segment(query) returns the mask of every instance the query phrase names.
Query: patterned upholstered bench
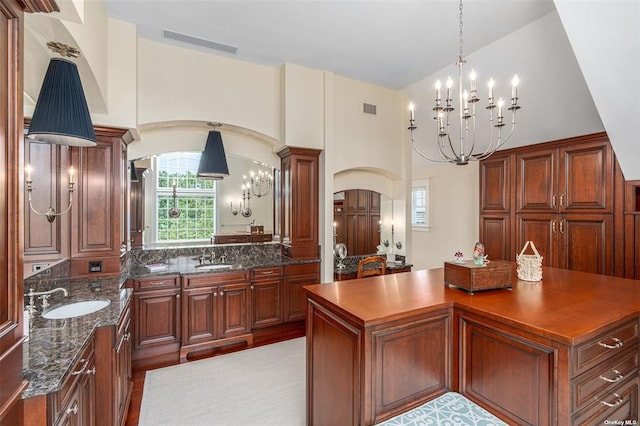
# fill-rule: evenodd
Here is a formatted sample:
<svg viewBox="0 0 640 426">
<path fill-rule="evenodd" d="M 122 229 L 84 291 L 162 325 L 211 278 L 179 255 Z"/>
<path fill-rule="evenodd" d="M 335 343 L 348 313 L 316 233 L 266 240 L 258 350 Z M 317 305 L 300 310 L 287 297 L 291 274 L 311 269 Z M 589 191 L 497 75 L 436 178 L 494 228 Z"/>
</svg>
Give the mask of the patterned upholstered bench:
<svg viewBox="0 0 640 426">
<path fill-rule="evenodd" d="M 458 426 L 462 425 L 495 426 L 508 426 L 507 424 L 473 402 L 458 393 L 453 392 L 449 392 L 414 409 L 378 424 L 378 426 L 406 426 L 431 425 L 438 426 L 445 425 Z"/>
</svg>

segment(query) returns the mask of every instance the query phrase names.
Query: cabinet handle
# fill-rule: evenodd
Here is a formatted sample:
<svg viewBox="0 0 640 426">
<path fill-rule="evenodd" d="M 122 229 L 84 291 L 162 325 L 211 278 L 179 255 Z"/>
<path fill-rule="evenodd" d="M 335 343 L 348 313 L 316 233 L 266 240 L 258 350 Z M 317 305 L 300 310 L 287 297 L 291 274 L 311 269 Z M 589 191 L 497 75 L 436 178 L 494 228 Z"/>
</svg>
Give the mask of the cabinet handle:
<svg viewBox="0 0 640 426">
<path fill-rule="evenodd" d="M 78 405 L 77 401 L 75 401 L 73 407 L 69 408 L 66 410 L 66 414 L 71 414 L 73 413 L 74 415 L 78 413 Z"/>
<path fill-rule="evenodd" d="M 614 392 L 614 396 L 617 398 L 613 401 L 615 402 L 610 403 L 605 401 L 599 401 L 603 404 L 608 407 L 614 407 L 619 405 L 624 401 L 622 397 L 619 394 L 615 393 Z"/>
<path fill-rule="evenodd" d="M 560 207 L 563 208 L 564 206 L 564 202 L 565 194 L 562 194 L 560 197 Z"/>
<path fill-rule="evenodd" d="M 93 367 L 85 372 L 86 374 L 91 375 L 91 374 L 95 375 L 96 371 L 96 369 L 95 364 Z"/>
<path fill-rule="evenodd" d="M 217 292 L 214 292 L 213 295 L 215 298 L 217 296 Z"/>
<path fill-rule="evenodd" d="M 180 299 L 180 294 L 177 294 L 176 297 L 176 299 Z"/>
<path fill-rule="evenodd" d="M 254 287 L 252 284 L 250 288 L 251 288 L 252 291 L 254 288 Z"/>
<path fill-rule="evenodd" d="M 263 271 L 258 274 L 260 275 L 269 275 L 274 273 L 274 271 L 270 270 L 272 271 Z"/>
<path fill-rule="evenodd" d="M 556 196 L 555 193 L 552 197 L 552 208 L 556 208 Z"/>
<path fill-rule="evenodd" d="M 132 333 L 128 332 L 127 333 L 123 335 L 123 340 L 125 341 L 129 341 L 131 334 Z"/>
<path fill-rule="evenodd" d="M 156 286 L 165 284 L 165 282 L 163 281 L 153 281 L 155 282 L 150 282 L 149 285 L 152 286 Z"/>
<path fill-rule="evenodd" d="M 556 221 L 554 218 L 552 221 L 552 233 L 555 234 L 556 232 Z"/>
<path fill-rule="evenodd" d="M 82 359 L 78 362 L 82 362 L 83 364 L 82 368 L 81 368 L 78 370 L 72 372 L 71 375 L 74 376 L 82 374 L 86 370 L 88 361 L 87 359 Z"/>
<path fill-rule="evenodd" d="M 598 377 L 603 380 L 610 383 L 618 382 L 624 378 L 624 375 L 617 370 L 616 369 L 612 369 L 612 370 L 616 375 L 617 376 L 613 379 L 608 378 L 601 375 Z"/>
<path fill-rule="evenodd" d="M 565 230 L 565 226 L 564 225 L 566 221 L 564 220 L 565 219 L 561 220 L 559 225 L 560 233 L 563 234 L 564 234 Z"/>
<path fill-rule="evenodd" d="M 224 292 L 222 291 L 220 291 L 220 296 L 224 296 Z"/>
<path fill-rule="evenodd" d="M 623 346 L 623 341 L 622 341 L 619 339 L 614 337 L 610 340 L 612 340 L 614 344 L 612 345 L 599 341 L 598 344 L 603 347 L 609 349 L 615 349 L 619 348 Z"/>
</svg>

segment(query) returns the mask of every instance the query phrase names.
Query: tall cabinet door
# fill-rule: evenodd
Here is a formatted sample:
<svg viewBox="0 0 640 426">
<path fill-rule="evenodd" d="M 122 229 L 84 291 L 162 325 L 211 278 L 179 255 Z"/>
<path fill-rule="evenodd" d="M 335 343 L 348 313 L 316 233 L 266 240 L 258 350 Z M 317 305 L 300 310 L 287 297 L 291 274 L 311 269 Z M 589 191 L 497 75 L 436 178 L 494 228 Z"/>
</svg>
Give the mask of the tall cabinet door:
<svg viewBox="0 0 640 426">
<path fill-rule="evenodd" d="M 533 150 L 516 155 L 516 213 L 522 213 L 530 212 L 547 213 L 557 212 L 559 200 L 559 195 L 557 192 L 557 149 L 549 149 Z"/>
<path fill-rule="evenodd" d="M 489 259 L 500 260 L 514 260 L 514 249 L 511 238 L 513 225 L 511 215 L 513 199 L 512 195 L 513 165 L 512 156 L 497 154 L 488 159 L 480 162 L 480 220 L 479 239 L 485 246 L 485 251 Z"/>
<path fill-rule="evenodd" d="M 561 148 L 559 156 L 562 163 L 559 176 L 559 206 L 563 212 L 570 212 L 582 210 L 601 213 L 611 213 L 613 209 L 613 158 L 610 147 L 606 141 L 582 144 L 575 147 Z"/>
<path fill-rule="evenodd" d="M 558 266 L 562 268 L 600 274 L 613 274 L 612 257 L 611 253 L 613 244 L 612 215 L 596 215 L 576 214 L 574 215 L 563 215 L 558 224 L 559 252 L 563 254 L 560 256 Z"/>
<path fill-rule="evenodd" d="M 516 244 L 518 254 L 527 241 L 532 241 L 540 255 L 543 257 L 543 266 L 556 266 L 558 254 L 557 240 L 556 235 L 559 231 L 558 215 L 552 214 L 521 214 L 517 216 L 517 223 Z M 526 254 L 533 253 L 529 248 Z"/>
</svg>

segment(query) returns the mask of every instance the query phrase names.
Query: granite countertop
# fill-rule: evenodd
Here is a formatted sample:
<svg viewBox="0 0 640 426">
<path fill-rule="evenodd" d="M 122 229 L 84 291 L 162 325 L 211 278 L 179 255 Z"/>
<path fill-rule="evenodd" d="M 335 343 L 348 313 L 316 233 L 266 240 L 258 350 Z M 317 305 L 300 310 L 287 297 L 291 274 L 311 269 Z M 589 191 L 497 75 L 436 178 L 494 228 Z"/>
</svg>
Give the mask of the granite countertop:
<svg viewBox="0 0 640 426">
<path fill-rule="evenodd" d="M 138 278 L 153 277 L 167 275 L 181 275 L 204 274 L 221 273 L 239 271 L 249 271 L 256 268 L 284 266 L 291 265 L 313 263 L 319 263 L 321 259 L 295 260 L 286 258 L 268 259 L 249 259 L 225 262 L 232 267 L 215 270 L 198 268 L 199 262 L 195 257 L 183 256 L 170 259 L 164 263 L 165 267 L 161 269 L 151 270 L 143 265 L 138 265 L 131 268 L 129 272 L 129 277 L 134 279 Z"/>
<path fill-rule="evenodd" d="M 50 303 L 52 308 L 59 304 L 65 304 L 86 300 L 107 299 L 112 302 L 105 308 L 94 313 L 63 320 L 49 320 L 41 317 L 41 306 L 30 321 L 29 338 L 24 344 L 23 365 L 24 378 L 29 381 L 29 385 L 23 393 L 23 399 L 58 391 L 75 363 L 97 327 L 115 325 L 130 299 L 132 290 L 120 287 L 121 279 L 114 278 L 95 280 L 73 280 L 61 285 L 69 290 L 69 296 L 65 298 L 61 292 L 51 296 Z"/>
</svg>

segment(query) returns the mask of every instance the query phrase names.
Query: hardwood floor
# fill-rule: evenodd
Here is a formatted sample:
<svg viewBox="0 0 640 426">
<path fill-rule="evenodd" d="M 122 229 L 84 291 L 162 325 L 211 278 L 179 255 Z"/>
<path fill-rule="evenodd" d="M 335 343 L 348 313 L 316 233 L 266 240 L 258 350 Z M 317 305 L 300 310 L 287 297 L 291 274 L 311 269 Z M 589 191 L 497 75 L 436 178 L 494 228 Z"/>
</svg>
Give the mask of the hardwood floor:
<svg viewBox="0 0 640 426">
<path fill-rule="evenodd" d="M 192 354 L 187 361 L 193 361 L 260 346 L 300 337 L 305 336 L 305 322 L 300 322 L 271 328 L 267 330 L 258 330 L 253 333 L 253 344 L 249 345 L 242 343 L 220 348 L 206 350 Z M 132 395 L 125 425 L 128 426 L 137 426 L 138 424 L 143 393 L 146 371 L 178 364 L 178 361 L 164 361 L 157 363 L 146 363 L 143 365 L 134 366 L 133 375 L 133 386 Z"/>
</svg>

